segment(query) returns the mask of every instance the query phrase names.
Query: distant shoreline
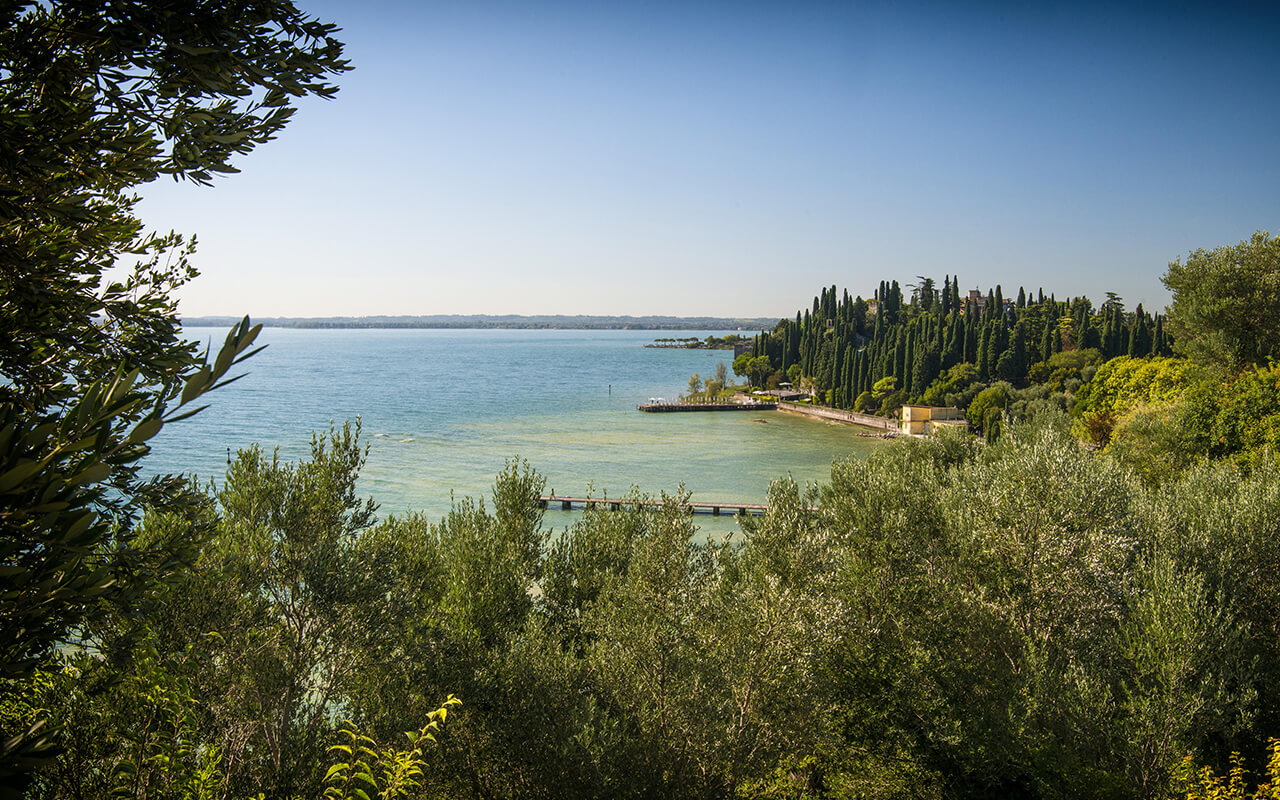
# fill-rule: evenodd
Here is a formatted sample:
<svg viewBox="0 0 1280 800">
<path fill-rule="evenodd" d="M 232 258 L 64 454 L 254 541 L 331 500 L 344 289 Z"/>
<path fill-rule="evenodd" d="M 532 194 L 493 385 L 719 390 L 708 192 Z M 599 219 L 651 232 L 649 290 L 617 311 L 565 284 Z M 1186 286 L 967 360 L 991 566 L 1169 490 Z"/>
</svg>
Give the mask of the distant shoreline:
<svg viewBox="0 0 1280 800">
<path fill-rule="evenodd" d="M 429 315 L 425 316 L 312 317 L 303 318 L 285 317 L 257 317 L 252 320 L 267 327 L 326 329 L 535 329 L 609 330 L 720 330 L 755 331 L 772 329 L 781 318 L 736 318 L 714 317 L 546 315 L 539 316 L 509 315 Z M 209 326 L 222 327 L 238 323 L 241 318 L 228 316 L 194 316 L 182 318 L 183 325 L 194 327 Z"/>
</svg>

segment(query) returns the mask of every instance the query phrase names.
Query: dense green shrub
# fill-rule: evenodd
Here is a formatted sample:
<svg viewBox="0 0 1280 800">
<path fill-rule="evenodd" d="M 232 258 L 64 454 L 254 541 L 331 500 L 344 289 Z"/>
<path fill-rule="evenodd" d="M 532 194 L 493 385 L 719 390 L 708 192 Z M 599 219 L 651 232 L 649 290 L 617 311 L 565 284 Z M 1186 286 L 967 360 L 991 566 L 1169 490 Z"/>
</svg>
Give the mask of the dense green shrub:
<svg viewBox="0 0 1280 800">
<path fill-rule="evenodd" d="M 967 407 L 966 416 L 971 426 L 980 431 L 984 431 L 990 410 L 1006 408 L 1014 395 L 1014 388 L 1006 382 L 997 382 L 978 393 Z"/>
<path fill-rule="evenodd" d="M 965 391 L 968 387 L 976 382 L 978 378 L 978 370 L 972 363 L 962 362 L 949 368 L 920 395 L 920 404 L 935 406 L 941 406 L 946 404 L 947 396 Z"/>
<path fill-rule="evenodd" d="M 1100 445 L 1105 445 L 1110 437 L 1112 429 L 1120 417 L 1135 406 L 1145 403 L 1161 403 L 1176 400 L 1185 390 L 1189 382 L 1186 375 L 1187 365 L 1183 360 L 1163 357 L 1141 358 L 1123 356 L 1106 361 L 1077 393 L 1072 413 L 1078 418 L 1077 433 Z"/>
</svg>

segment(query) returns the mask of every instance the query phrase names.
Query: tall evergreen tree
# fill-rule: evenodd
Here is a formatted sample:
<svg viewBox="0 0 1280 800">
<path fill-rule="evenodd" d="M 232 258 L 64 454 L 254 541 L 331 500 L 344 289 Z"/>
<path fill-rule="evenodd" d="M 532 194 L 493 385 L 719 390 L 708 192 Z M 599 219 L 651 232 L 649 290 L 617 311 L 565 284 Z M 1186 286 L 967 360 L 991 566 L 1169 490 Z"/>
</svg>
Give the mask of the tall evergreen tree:
<svg viewBox="0 0 1280 800">
<path fill-rule="evenodd" d="M 963 319 L 957 314 L 953 314 L 949 326 L 949 334 L 941 365 L 941 369 L 948 369 L 964 360 L 965 330 Z"/>
<path fill-rule="evenodd" d="M 903 369 L 900 378 L 900 386 L 908 395 L 911 394 L 913 386 L 912 383 L 915 352 L 919 349 L 917 341 L 918 335 L 909 334 L 906 336 L 907 344 L 903 360 Z"/>
<path fill-rule="evenodd" d="M 989 324 L 984 324 L 981 329 L 977 351 L 975 364 L 978 370 L 979 378 L 984 381 L 989 380 L 991 376 L 988 370 L 988 353 L 991 343 L 991 338 L 992 326 Z"/>
<path fill-rule="evenodd" d="M 939 372 L 939 355 L 937 349 L 932 346 L 919 348 L 916 353 L 913 366 L 911 388 L 908 392 L 918 396 L 924 393 L 937 377 Z"/>
<path fill-rule="evenodd" d="M 1028 340 L 1025 320 L 1020 320 L 1015 326 L 1008 350 L 1012 352 L 1011 367 L 1013 377 L 1006 379 L 1020 381 L 1026 376 Z"/>
<path fill-rule="evenodd" d="M 1163 325 L 1163 316 L 1159 314 L 1155 314 L 1155 327 L 1152 351 L 1154 355 L 1161 356 L 1166 356 L 1170 355 L 1171 351 L 1167 343 Z"/>
<path fill-rule="evenodd" d="M 1147 318 L 1141 304 L 1137 305 L 1131 327 L 1128 345 L 1128 355 L 1132 357 L 1145 357 L 1151 355 L 1152 347 L 1152 338 L 1148 326 Z"/>
<path fill-rule="evenodd" d="M 893 365 L 892 370 L 890 374 L 898 380 L 898 385 L 901 386 L 905 376 L 905 357 L 907 342 L 907 337 L 900 326 L 895 327 L 896 341 L 894 348 Z"/>
<path fill-rule="evenodd" d="M 993 328 L 987 350 L 987 374 L 993 378 L 997 376 L 997 364 L 1004 352 L 1009 349 L 1008 331 L 1002 319 L 993 322 Z"/>
</svg>

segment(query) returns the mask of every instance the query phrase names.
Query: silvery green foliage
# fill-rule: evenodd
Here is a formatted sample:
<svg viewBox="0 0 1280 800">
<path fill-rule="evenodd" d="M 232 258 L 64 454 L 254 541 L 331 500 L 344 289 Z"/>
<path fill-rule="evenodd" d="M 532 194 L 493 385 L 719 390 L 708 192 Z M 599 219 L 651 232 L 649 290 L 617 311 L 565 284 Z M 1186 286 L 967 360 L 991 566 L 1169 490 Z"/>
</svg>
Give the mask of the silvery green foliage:
<svg viewBox="0 0 1280 800">
<path fill-rule="evenodd" d="M 1198 727 L 1219 732 L 1219 739 L 1228 739 L 1250 722 L 1256 731 L 1266 732 L 1280 723 L 1276 682 L 1280 672 L 1280 623 L 1276 615 L 1280 594 L 1274 577 L 1280 569 L 1280 465 L 1269 455 L 1245 474 L 1231 463 L 1202 464 L 1150 494 L 1144 510 L 1153 550 L 1160 561 L 1168 561 L 1168 569 L 1201 585 L 1194 602 L 1196 622 L 1202 627 L 1213 622 L 1214 629 L 1197 636 L 1197 646 L 1206 649 L 1200 669 L 1213 677 L 1195 674 L 1190 680 L 1200 685 L 1197 692 L 1206 694 L 1193 720 Z M 1245 743 L 1232 739 L 1232 746 L 1241 747 Z M 1264 737 L 1254 736 L 1253 748 Z"/>
<path fill-rule="evenodd" d="M 1006 441 L 964 472 L 942 494 L 941 503 L 964 559 L 983 571 L 987 584 L 974 599 L 998 612 L 1030 644 L 1055 644 L 1073 650 L 1111 629 L 1121 620 L 1130 573 L 1138 545 L 1136 520 L 1132 512 L 1132 489 L 1126 475 L 1111 463 L 1096 458 L 1059 429 L 1047 425 L 1014 427 Z"/>
</svg>

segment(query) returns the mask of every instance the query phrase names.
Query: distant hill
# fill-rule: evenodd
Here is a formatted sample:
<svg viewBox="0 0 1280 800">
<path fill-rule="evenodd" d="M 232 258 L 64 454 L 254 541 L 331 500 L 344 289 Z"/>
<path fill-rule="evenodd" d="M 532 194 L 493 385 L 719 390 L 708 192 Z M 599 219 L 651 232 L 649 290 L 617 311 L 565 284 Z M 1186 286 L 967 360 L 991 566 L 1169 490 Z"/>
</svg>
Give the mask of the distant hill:
<svg viewBox="0 0 1280 800">
<path fill-rule="evenodd" d="M 481 329 L 490 328 L 513 329 L 627 329 L 650 330 L 772 330 L 779 318 L 734 318 L 712 317 L 551 315 L 428 315 L 422 316 L 313 317 L 257 317 L 253 321 L 269 327 L 312 328 L 440 328 Z M 183 317 L 183 324 L 187 326 L 229 326 L 238 322 L 241 318 L 225 316 Z"/>
</svg>

